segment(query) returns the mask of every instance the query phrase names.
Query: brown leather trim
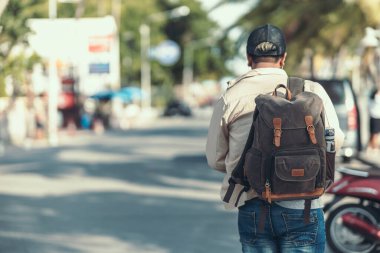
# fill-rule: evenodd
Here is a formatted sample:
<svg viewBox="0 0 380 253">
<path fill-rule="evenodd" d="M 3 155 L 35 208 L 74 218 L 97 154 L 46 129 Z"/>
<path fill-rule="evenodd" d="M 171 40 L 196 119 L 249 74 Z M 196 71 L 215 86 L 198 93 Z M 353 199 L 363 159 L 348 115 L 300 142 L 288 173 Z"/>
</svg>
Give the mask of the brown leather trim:
<svg viewBox="0 0 380 253">
<path fill-rule="evenodd" d="M 286 91 L 286 99 L 290 101 L 292 97 L 292 93 L 288 87 L 286 85 L 282 84 L 278 84 L 272 93 L 272 96 L 277 96 L 277 89 L 280 88 L 284 88 Z"/>
<path fill-rule="evenodd" d="M 305 173 L 304 174 L 305 170 L 301 168 L 299 169 L 292 169 L 291 171 L 291 175 L 294 177 L 303 177 Z"/>
<path fill-rule="evenodd" d="M 311 141 L 313 144 L 317 144 L 317 140 L 315 136 L 315 129 L 313 123 L 313 117 L 309 115 L 307 116 L 305 116 L 305 121 L 307 128 L 308 133 Z"/>
<path fill-rule="evenodd" d="M 274 134 L 274 138 L 273 142 L 276 147 L 280 147 L 282 130 L 281 129 L 281 122 L 282 124 L 281 118 L 273 118 Z"/>
<path fill-rule="evenodd" d="M 289 199 L 289 200 L 294 199 L 300 199 L 304 198 L 317 197 L 321 196 L 324 192 L 324 188 L 317 188 L 312 192 L 305 193 L 291 194 L 275 194 L 271 192 L 270 195 L 272 201 L 284 200 Z M 262 192 L 262 197 L 267 200 L 266 196 L 265 192 L 266 191 Z"/>
</svg>

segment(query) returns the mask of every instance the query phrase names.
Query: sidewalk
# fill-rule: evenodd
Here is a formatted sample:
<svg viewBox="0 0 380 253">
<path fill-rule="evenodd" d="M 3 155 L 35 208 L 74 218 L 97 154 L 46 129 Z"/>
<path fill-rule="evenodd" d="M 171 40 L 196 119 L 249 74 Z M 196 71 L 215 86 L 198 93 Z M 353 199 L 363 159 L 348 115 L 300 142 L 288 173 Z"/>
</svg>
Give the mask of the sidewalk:
<svg viewBox="0 0 380 253">
<path fill-rule="evenodd" d="M 108 130 L 103 129 L 94 131 L 95 130 L 91 130 L 75 129 L 66 128 L 64 129 L 58 129 L 58 143 L 54 144 L 50 143 L 49 138 L 45 137 L 40 139 L 28 138 L 24 139 L 21 144 L 14 144 L 7 142 L 0 143 L 0 157 L 6 155 L 6 154 L 18 149 L 22 149 L 26 150 L 59 146 L 63 145 L 72 144 L 80 140 L 78 137 L 83 137 L 97 135 L 101 135 L 107 131 L 111 131 L 114 129 Z M 151 110 L 143 111 L 135 118 L 131 129 L 138 129 L 143 128 L 150 127 L 159 116 L 159 111 L 152 109 Z M 127 129 L 122 131 L 128 131 Z"/>
</svg>

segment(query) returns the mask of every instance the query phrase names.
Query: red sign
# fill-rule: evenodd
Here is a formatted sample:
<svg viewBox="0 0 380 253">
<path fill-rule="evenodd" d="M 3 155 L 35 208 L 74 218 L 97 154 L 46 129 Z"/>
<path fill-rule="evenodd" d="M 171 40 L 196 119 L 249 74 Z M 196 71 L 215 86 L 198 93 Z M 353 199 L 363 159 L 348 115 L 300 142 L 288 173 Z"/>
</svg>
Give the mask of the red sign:
<svg viewBox="0 0 380 253">
<path fill-rule="evenodd" d="M 95 36 L 89 37 L 89 41 L 88 48 L 89 52 L 97 53 L 100 52 L 109 52 L 111 47 L 111 45 L 112 35 L 108 35 L 104 36 Z"/>
</svg>

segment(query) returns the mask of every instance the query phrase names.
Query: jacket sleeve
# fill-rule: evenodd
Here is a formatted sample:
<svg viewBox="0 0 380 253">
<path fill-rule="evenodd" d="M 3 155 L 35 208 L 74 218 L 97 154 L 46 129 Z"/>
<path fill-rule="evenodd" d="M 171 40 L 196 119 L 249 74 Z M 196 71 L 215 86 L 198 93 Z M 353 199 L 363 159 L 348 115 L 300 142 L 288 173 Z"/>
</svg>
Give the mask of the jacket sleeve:
<svg viewBox="0 0 380 253">
<path fill-rule="evenodd" d="M 344 141 L 345 136 L 343 132 L 340 127 L 338 117 L 332 102 L 330 98 L 325 90 L 320 84 L 315 82 L 311 82 L 311 91 L 314 92 L 319 96 L 320 96 L 323 102 L 325 111 L 325 126 L 328 127 L 334 128 L 335 132 L 335 142 L 336 152 L 338 153 L 342 146 Z"/>
<path fill-rule="evenodd" d="M 206 146 L 206 154 L 208 165 L 212 168 L 218 171 L 226 173 L 225 159 L 228 153 L 229 147 L 228 134 L 228 130 L 227 125 L 223 117 L 226 109 L 226 106 L 223 98 L 220 98 L 215 105 L 208 131 L 208 134 Z"/>
</svg>

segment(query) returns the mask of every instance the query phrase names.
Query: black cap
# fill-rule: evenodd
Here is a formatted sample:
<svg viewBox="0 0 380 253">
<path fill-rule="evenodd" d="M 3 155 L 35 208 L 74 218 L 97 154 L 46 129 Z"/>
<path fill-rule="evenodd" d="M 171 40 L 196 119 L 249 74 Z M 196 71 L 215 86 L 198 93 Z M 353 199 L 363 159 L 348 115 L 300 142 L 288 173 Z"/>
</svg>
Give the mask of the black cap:
<svg viewBox="0 0 380 253">
<path fill-rule="evenodd" d="M 251 55 L 260 57 L 271 56 L 283 56 L 286 51 L 286 44 L 284 35 L 282 31 L 278 27 L 268 24 L 257 28 L 253 30 L 249 36 L 247 43 L 247 53 Z M 255 48 L 260 44 L 264 42 L 269 42 L 276 46 L 272 50 L 264 52 Z"/>
</svg>

